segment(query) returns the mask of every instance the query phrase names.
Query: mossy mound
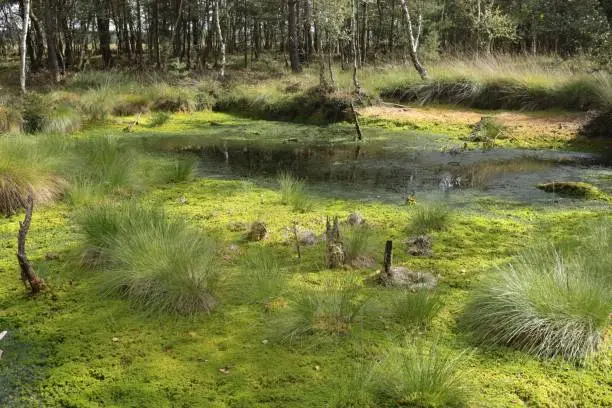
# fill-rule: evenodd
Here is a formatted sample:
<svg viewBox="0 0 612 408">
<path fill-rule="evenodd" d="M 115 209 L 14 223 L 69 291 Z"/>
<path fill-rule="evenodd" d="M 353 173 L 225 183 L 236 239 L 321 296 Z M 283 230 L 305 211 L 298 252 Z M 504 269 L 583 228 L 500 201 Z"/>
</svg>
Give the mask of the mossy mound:
<svg viewBox="0 0 612 408">
<path fill-rule="evenodd" d="M 352 120 L 350 105 L 351 96 L 343 93 L 329 93 L 316 86 L 304 92 L 277 99 L 273 99 L 262 96 L 252 97 L 243 95 L 239 96 L 222 98 L 215 103 L 214 110 L 222 112 L 233 112 L 247 117 L 259 119 L 290 121 L 306 123 L 322 124 L 334 123 Z"/>
<path fill-rule="evenodd" d="M 537 188 L 549 193 L 555 193 L 561 196 L 576 198 L 608 200 L 608 196 L 597 187 L 584 182 L 555 182 L 551 183 L 546 183 L 538 184 Z"/>
<path fill-rule="evenodd" d="M 118 102 L 113 108 L 113 114 L 117 116 L 130 116 L 148 112 L 150 108 L 150 100 L 144 96 L 138 95 L 128 95 Z"/>
<path fill-rule="evenodd" d="M 608 108 L 608 109 L 600 112 L 587 121 L 580 131 L 581 135 L 588 138 L 599 138 L 612 139 L 612 108 Z"/>
</svg>

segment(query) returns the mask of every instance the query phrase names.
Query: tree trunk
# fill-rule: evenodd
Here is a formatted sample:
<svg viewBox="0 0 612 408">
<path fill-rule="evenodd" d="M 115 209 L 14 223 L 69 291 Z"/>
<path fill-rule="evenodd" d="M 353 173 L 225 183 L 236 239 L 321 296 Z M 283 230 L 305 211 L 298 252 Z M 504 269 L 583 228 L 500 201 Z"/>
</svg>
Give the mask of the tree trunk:
<svg viewBox="0 0 612 408">
<path fill-rule="evenodd" d="M 110 26 L 110 17 L 107 2 L 101 2 L 98 3 L 97 17 L 98 31 L 99 35 L 100 49 L 102 56 L 102 69 L 109 69 L 112 65 L 112 55 L 110 45 L 111 41 Z"/>
<path fill-rule="evenodd" d="M 418 50 L 422 28 L 422 15 L 420 10 L 418 16 L 418 25 L 416 33 L 414 31 L 409 6 L 406 0 L 400 0 L 404 13 L 408 28 L 410 45 L 409 50 L 410 57 L 414 67 L 423 80 L 427 80 L 429 76 L 427 71 L 420 61 L 418 54 Z"/>
<path fill-rule="evenodd" d="M 153 51 L 156 68 L 160 68 L 161 64 L 160 44 L 159 33 L 159 0 L 153 0 L 152 5 L 151 17 L 152 21 L 151 23 L 152 27 L 151 26 L 152 35 Z"/>
<path fill-rule="evenodd" d="M 23 4 L 22 15 L 22 31 L 20 47 L 20 85 L 22 93 L 26 94 L 26 79 L 27 67 L 26 62 L 28 30 L 29 23 L 30 7 L 30 0 L 24 0 Z"/>
<path fill-rule="evenodd" d="M 214 10 L 215 26 L 216 31 L 218 39 L 220 46 L 220 54 L 221 60 L 220 67 L 220 71 L 219 73 L 221 78 L 225 77 L 226 53 L 226 45 L 223 36 L 220 23 L 220 15 L 219 0 L 215 0 Z"/>
<path fill-rule="evenodd" d="M 33 194 L 31 188 L 27 198 L 25 207 L 26 213 L 24 221 L 19 223 L 20 227 L 18 234 L 18 249 L 17 256 L 21 272 L 21 278 L 24 284 L 29 283 L 32 293 L 35 294 L 41 291 L 43 287 L 43 281 L 39 278 L 37 276 L 26 255 L 26 240 L 31 222 L 34 203 L 33 202 Z"/>
<path fill-rule="evenodd" d="M 292 71 L 295 73 L 301 72 L 302 68 L 301 67 L 299 56 L 299 40 L 298 35 L 297 12 L 296 7 L 297 5 L 296 0 L 288 0 L 288 17 L 289 31 L 288 36 L 289 46 L 290 62 Z"/>
<path fill-rule="evenodd" d="M 169 59 L 172 55 L 172 50 L 174 46 L 174 51 L 175 57 L 178 53 L 178 47 L 176 47 L 175 42 L 178 36 L 178 33 L 180 29 L 180 24 L 182 17 L 182 12 L 184 1 L 180 0 L 178 6 L 177 18 L 174 24 L 171 37 L 166 53 L 164 61 L 164 66 L 166 70 L 167 68 Z"/>
<path fill-rule="evenodd" d="M 357 76 L 359 61 L 357 42 L 358 41 L 357 12 L 357 8 L 355 2 L 358 0 L 351 0 L 352 9 L 351 20 L 351 42 L 353 62 L 353 71 L 352 76 L 353 84 L 355 88 L 355 93 L 358 94 L 361 92 L 361 89 Z"/>
<path fill-rule="evenodd" d="M 45 27 L 47 42 L 47 57 L 48 67 L 52 74 L 54 82 L 59 82 L 60 80 L 59 68 L 57 51 L 56 32 L 56 26 L 55 5 L 53 0 L 47 0 L 45 11 Z"/>
</svg>

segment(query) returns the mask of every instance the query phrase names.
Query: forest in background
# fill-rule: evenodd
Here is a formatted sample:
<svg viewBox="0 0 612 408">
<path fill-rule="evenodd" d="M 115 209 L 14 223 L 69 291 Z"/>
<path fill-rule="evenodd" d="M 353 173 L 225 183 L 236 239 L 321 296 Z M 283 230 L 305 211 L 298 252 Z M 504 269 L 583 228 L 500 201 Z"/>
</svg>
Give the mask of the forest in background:
<svg viewBox="0 0 612 408">
<path fill-rule="evenodd" d="M 586 56 L 585 70 L 603 69 L 609 63 L 611 52 L 610 23 L 612 19 L 612 0 L 456 0 L 337 0 L 33 0 L 5 1 L 0 2 L 0 56 L 6 59 L 19 53 L 25 9 L 28 10 L 29 29 L 24 44 L 28 70 L 33 73 L 48 69 L 57 82 L 66 71 L 116 67 L 145 70 L 165 70 L 172 64 L 179 64 L 187 70 L 223 72 L 227 55 L 243 56 L 242 66 L 249 66 L 266 54 L 283 55 L 286 63 L 296 73 L 312 60 L 339 59 L 345 69 L 385 61 L 404 61 L 412 63 L 423 78 L 427 77 L 427 67 L 421 60 L 434 64 L 443 56 L 452 55 L 510 54 L 557 55 L 564 58 Z"/>
</svg>

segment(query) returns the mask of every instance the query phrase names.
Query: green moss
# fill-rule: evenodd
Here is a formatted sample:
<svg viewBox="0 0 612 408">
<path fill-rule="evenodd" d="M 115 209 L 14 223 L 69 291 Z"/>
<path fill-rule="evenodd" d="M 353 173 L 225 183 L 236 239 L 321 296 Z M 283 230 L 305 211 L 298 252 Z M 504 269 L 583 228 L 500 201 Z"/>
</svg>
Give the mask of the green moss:
<svg viewBox="0 0 612 408">
<path fill-rule="evenodd" d="M 584 182 L 551 182 L 553 183 L 538 184 L 537 188 L 546 192 L 558 194 L 558 195 L 567 197 L 588 199 L 609 200 L 609 197 L 595 186 Z"/>
</svg>

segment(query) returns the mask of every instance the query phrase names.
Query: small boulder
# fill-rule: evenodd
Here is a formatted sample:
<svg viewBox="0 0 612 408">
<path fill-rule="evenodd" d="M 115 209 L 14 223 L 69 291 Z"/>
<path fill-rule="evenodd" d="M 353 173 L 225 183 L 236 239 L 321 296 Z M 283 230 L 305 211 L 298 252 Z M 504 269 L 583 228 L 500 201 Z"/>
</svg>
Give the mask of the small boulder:
<svg viewBox="0 0 612 408">
<path fill-rule="evenodd" d="M 432 290 L 437 286 L 438 278 L 432 274 L 427 272 L 419 272 L 411 271 L 405 267 L 392 267 L 387 275 L 384 271 L 380 275 L 380 279 L 383 284 L 387 286 L 400 287 L 404 287 L 412 291 L 427 290 Z"/>
<path fill-rule="evenodd" d="M 358 212 L 354 212 L 349 215 L 347 219 L 347 223 L 352 226 L 356 226 L 365 224 L 365 220 L 362 217 Z"/>
<path fill-rule="evenodd" d="M 316 234 L 312 231 L 305 228 L 297 227 L 297 239 L 300 245 L 309 246 L 315 245 L 319 240 Z M 287 244 L 295 244 L 295 232 L 292 226 L 285 228 L 285 239 Z"/>
<path fill-rule="evenodd" d="M 432 256 L 432 238 L 428 235 L 417 235 L 412 237 L 406 241 L 407 249 L 408 254 L 414 256 Z"/>
<path fill-rule="evenodd" d="M 250 230 L 247 235 L 247 239 L 252 242 L 260 241 L 264 240 L 267 236 L 268 232 L 266 225 L 261 221 L 255 221 L 251 226 Z"/>
</svg>

